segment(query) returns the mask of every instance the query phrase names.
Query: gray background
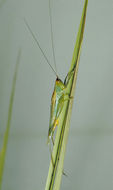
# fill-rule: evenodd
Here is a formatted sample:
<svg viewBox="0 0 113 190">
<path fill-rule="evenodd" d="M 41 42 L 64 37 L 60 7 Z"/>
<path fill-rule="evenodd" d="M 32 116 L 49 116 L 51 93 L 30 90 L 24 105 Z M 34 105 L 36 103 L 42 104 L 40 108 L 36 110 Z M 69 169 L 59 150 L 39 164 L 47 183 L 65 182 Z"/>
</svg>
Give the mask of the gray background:
<svg viewBox="0 0 113 190">
<path fill-rule="evenodd" d="M 8 109 L 13 75 L 18 51 L 19 47 L 23 48 L 17 81 L 12 120 L 5 165 L 3 180 L 3 186 L 2 190 L 44 190 L 49 166 L 50 158 L 48 147 L 46 144 L 49 119 L 50 105 L 50 100 L 54 85 L 55 77 L 45 60 L 25 25 L 23 18 L 26 18 L 35 34 L 52 65 L 54 66 L 53 62 L 51 42 L 49 14 L 48 9 L 48 1 L 42 0 L 5 0 L 0 6 L 0 97 L 0 148 L 2 145 L 3 135 L 6 128 Z M 112 44 L 113 30 L 112 25 L 113 17 L 113 4 L 112 0 L 89 0 L 84 39 L 83 43 L 78 75 L 75 98 L 73 108 L 70 131 L 65 160 L 64 169 L 68 176 L 66 179 L 63 175 L 61 189 L 64 190 L 113 190 L 113 83 L 113 67 Z M 68 70 L 71 61 L 84 1 L 78 0 L 54 0 L 52 3 L 52 14 L 55 52 L 56 56 L 58 73 L 63 81 Z"/>
</svg>

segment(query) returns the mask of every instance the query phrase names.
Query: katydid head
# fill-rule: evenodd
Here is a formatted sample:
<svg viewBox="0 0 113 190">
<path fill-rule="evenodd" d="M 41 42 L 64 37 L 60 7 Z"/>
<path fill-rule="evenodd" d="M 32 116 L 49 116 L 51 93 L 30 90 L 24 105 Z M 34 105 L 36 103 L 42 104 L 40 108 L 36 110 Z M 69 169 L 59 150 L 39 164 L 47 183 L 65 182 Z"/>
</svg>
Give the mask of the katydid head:
<svg viewBox="0 0 113 190">
<path fill-rule="evenodd" d="M 62 91 L 65 87 L 64 83 L 61 81 L 62 80 L 57 77 L 55 83 L 56 91 Z"/>
</svg>

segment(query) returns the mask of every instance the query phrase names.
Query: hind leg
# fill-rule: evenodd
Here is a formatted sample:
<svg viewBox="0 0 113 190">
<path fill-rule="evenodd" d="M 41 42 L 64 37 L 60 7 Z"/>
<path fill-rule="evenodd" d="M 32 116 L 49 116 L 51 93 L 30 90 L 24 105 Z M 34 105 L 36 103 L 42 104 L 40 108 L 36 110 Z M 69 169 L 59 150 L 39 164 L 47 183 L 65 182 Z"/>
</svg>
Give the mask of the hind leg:
<svg viewBox="0 0 113 190">
<path fill-rule="evenodd" d="M 53 139 L 54 132 L 59 123 L 59 120 L 57 118 L 54 123 L 53 131 L 52 134 L 51 139 L 54 147 L 54 137 Z"/>
</svg>

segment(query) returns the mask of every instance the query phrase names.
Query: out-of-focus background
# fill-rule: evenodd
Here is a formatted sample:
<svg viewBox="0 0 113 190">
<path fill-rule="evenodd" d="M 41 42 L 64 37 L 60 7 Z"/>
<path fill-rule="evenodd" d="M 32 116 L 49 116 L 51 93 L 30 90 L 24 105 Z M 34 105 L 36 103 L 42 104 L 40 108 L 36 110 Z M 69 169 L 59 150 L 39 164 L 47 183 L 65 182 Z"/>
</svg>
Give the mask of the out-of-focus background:
<svg viewBox="0 0 113 190">
<path fill-rule="evenodd" d="M 3 137 L 6 127 L 8 112 L 9 101 L 15 65 L 19 48 L 21 47 L 22 52 L 16 87 L 10 133 L 8 144 L 3 180 L 2 190 L 43 190 L 45 187 L 46 179 L 48 172 L 50 157 L 48 146 L 46 144 L 49 121 L 51 96 L 54 88 L 55 77 L 33 39 L 24 22 L 24 16 L 31 27 L 43 50 L 54 68 L 51 41 L 49 13 L 49 5 L 48 0 L 1 0 L 0 3 L 0 148 L 2 147 Z M 78 74 L 75 97 L 72 114 L 69 138 L 67 148 L 64 166 L 64 170 L 69 177 L 62 176 L 61 190 L 109 190 L 113 189 L 113 51 L 112 53 L 113 45 L 112 41 L 113 33 L 112 23 L 113 17 L 113 4 L 112 0 L 89 0 L 87 14 L 85 31 Z M 51 3 L 55 53 L 56 57 L 58 73 L 63 81 L 69 69 L 71 61 L 84 2 L 83 0 L 52 0 Z"/>
</svg>

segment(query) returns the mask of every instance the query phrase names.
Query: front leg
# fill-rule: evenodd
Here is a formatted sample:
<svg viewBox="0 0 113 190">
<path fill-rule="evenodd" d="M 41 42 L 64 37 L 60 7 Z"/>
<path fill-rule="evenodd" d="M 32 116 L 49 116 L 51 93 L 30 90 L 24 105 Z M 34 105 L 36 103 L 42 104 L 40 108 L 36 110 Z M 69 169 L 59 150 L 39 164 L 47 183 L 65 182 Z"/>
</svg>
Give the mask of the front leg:
<svg viewBox="0 0 113 190">
<path fill-rule="evenodd" d="M 73 75 L 74 73 L 74 69 L 73 69 L 69 72 L 68 73 L 66 76 L 65 80 L 64 81 L 64 85 L 67 87 L 68 84 L 70 79 Z"/>
<path fill-rule="evenodd" d="M 73 99 L 73 96 L 70 96 L 69 93 L 65 93 L 67 94 L 64 94 L 64 101 L 70 100 Z"/>
</svg>

